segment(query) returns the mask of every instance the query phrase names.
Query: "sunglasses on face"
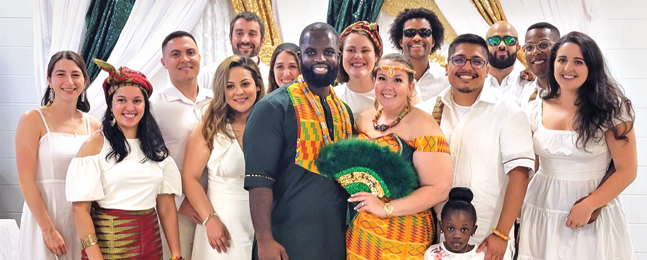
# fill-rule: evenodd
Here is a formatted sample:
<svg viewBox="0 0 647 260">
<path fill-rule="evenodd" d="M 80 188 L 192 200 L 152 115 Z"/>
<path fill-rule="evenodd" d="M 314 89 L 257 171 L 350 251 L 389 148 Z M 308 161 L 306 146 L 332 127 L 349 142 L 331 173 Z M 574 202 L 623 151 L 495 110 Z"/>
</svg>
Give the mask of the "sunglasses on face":
<svg viewBox="0 0 647 260">
<path fill-rule="evenodd" d="M 480 58 L 473 58 L 469 59 L 465 57 L 461 56 L 455 56 L 450 58 L 450 62 L 451 61 L 453 65 L 460 67 L 464 66 L 469 60 L 470 63 L 472 68 L 476 69 L 480 69 L 484 67 L 487 63 L 486 61 Z"/>
<path fill-rule="evenodd" d="M 526 43 L 526 44 L 522 46 L 522 50 L 527 53 L 531 53 L 536 47 L 539 51 L 545 51 L 549 50 L 552 45 L 552 43 L 550 40 L 546 39 L 542 40 L 541 40 L 536 44 L 530 43 Z"/>
<path fill-rule="evenodd" d="M 404 29 L 403 31 L 403 35 L 406 37 L 411 38 L 415 37 L 416 34 L 418 34 L 423 38 L 427 38 L 432 35 L 432 30 L 428 28 L 423 28 L 419 29 Z"/>
<path fill-rule="evenodd" d="M 488 38 L 488 42 L 490 46 L 497 46 L 501 43 L 502 39 L 506 46 L 515 46 L 517 43 L 517 37 L 511 36 L 507 35 L 509 36 L 502 36 L 504 37 L 498 36 L 492 36 Z"/>
</svg>

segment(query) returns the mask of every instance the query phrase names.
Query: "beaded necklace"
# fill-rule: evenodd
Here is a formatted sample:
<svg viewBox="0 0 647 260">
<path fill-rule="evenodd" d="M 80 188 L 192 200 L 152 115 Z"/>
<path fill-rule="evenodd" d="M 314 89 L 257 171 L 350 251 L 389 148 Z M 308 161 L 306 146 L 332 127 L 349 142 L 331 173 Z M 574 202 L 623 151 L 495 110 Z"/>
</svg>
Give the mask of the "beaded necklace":
<svg viewBox="0 0 647 260">
<path fill-rule="evenodd" d="M 372 119 L 374 129 L 377 130 L 384 132 L 390 128 L 395 127 L 401 120 L 405 115 L 409 113 L 410 112 L 408 105 L 399 115 L 397 119 L 388 125 L 384 124 L 382 124 L 378 125 L 378 120 L 380 117 L 382 113 L 384 108 L 382 108 L 378 111 L 373 120 Z"/>
</svg>

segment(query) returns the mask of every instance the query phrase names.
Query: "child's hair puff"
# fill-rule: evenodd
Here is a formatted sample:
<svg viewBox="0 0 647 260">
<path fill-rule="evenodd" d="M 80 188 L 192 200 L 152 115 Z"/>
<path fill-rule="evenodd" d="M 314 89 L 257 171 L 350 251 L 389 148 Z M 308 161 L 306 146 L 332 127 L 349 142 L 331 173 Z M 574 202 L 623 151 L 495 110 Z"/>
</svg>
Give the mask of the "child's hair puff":
<svg viewBox="0 0 647 260">
<path fill-rule="evenodd" d="M 476 211 L 474 207 L 471 203 L 474 195 L 470 189 L 466 187 L 455 187 L 450 191 L 448 200 L 441 212 L 441 220 L 444 220 L 451 212 L 459 210 L 466 212 L 471 216 L 474 223 L 476 223 L 477 217 Z"/>
</svg>

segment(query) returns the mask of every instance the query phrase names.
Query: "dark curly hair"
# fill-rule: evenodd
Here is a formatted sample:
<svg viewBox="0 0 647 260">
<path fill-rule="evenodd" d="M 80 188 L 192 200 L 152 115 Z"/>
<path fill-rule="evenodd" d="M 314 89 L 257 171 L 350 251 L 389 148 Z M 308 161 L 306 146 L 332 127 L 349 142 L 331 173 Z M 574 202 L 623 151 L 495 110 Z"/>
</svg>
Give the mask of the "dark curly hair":
<svg viewBox="0 0 647 260">
<path fill-rule="evenodd" d="M 600 48 L 592 38 L 582 32 L 570 32 L 559 40 L 550 50 L 548 78 L 549 91 L 543 99 L 548 100 L 560 96 L 560 88 L 554 76 L 555 70 L 554 64 L 557 57 L 557 53 L 561 46 L 568 42 L 576 44 L 580 47 L 588 73 L 586 80 L 577 91 L 577 99 L 575 103 L 577 110 L 574 120 L 574 129 L 578 134 L 577 145 L 585 148 L 589 141 L 600 142 L 604 137 L 604 131 L 608 129 L 612 131 L 616 140 L 623 140 L 628 141 L 627 135 L 633 128 L 635 116 L 631 102 L 624 94 L 621 88 L 614 80 L 609 71 Z M 626 120 L 625 116 L 629 119 L 630 123 L 627 128 L 620 132 L 615 124 Z"/>
<path fill-rule="evenodd" d="M 397 16 L 394 21 L 389 31 L 390 38 L 391 42 L 395 48 L 401 51 L 404 49 L 400 46 L 400 42 L 403 37 L 404 23 L 409 20 L 417 18 L 425 19 L 430 23 L 432 31 L 432 36 L 435 43 L 431 50 L 431 54 L 432 53 L 439 49 L 444 42 L 444 28 L 441 23 L 437 15 L 431 11 L 427 9 L 423 8 L 419 8 L 415 9 L 406 9 Z"/>
<path fill-rule="evenodd" d="M 150 111 L 151 106 L 148 99 L 144 98 L 145 109 L 142 117 L 138 124 L 137 131 L 137 136 L 142 151 L 146 157 L 143 159 L 142 163 L 149 160 L 160 162 L 168 157 L 169 151 L 166 146 L 160 130 L 155 120 Z M 106 99 L 107 108 L 102 123 L 102 130 L 104 135 L 111 145 L 112 149 L 106 156 L 106 160 L 114 158 L 118 164 L 127 157 L 131 150 L 125 136 L 117 124 L 111 125 L 110 121 L 112 120 L 113 115 L 111 111 L 113 98 L 117 91 L 115 91 Z M 141 89 L 143 98 L 148 95 Z"/>
</svg>

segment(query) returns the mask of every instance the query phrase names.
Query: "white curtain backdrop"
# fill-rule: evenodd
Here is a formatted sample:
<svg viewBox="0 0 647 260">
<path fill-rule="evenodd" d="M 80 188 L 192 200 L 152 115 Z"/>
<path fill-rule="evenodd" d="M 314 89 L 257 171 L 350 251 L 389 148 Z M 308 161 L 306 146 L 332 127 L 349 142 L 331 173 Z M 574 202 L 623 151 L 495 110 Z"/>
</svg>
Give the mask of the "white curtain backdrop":
<svg viewBox="0 0 647 260">
<path fill-rule="evenodd" d="M 276 6 L 276 10 L 273 9 L 273 13 L 276 15 L 275 20 L 281 34 L 283 42 L 293 43 L 299 45 L 299 38 L 302 31 L 309 24 L 316 22 L 326 22 L 328 6 L 328 1 L 298 0 L 273 0 L 273 6 Z"/>
<path fill-rule="evenodd" d="M 162 67 L 160 60 L 162 56 L 161 49 L 161 44 L 166 36 L 173 31 L 180 30 L 188 31 L 192 29 L 204 10 L 207 0 L 180 1 L 166 0 L 157 0 L 155 1 L 136 1 L 131 13 L 107 62 L 117 67 L 124 66 L 141 71 L 146 75 L 155 75 Z M 102 119 L 106 108 L 102 85 L 103 81 L 108 74 L 102 71 L 88 89 L 87 93 L 91 104 L 90 114 Z M 155 84 L 157 92 L 163 85 Z"/>
<path fill-rule="evenodd" d="M 229 39 L 230 21 L 236 15 L 230 0 L 209 0 L 206 5 L 203 12 L 193 28 L 190 32 L 196 40 L 201 57 L 201 62 L 202 66 L 221 61 L 227 57 L 233 55 L 233 53 Z"/>
<path fill-rule="evenodd" d="M 81 48 L 86 30 L 85 15 L 89 6 L 90 1 L 86 0 L 33 0 L 34 15 L 33 19 L 34 37 L 34 71 L 36 87 L 39 91 L 39 100 L 47 87 L 46 74 L 47 66 L 50 58 L 54 53 L 64 50 L 70 50 L 78 52 Z"/>
<path fill-rule="evenodd" d="M 603 1 L 599 0 L 543 0 L 539 1 L 517 0 L 500 0 L 501 5 L 508 20 L 517 30 L 519 34 L 519 39 L 522 44 L 525 40 L 525 32 L 529 26 L 537 22 L 548 22 L 556 26 L 563 35 L 571 31 L 580 31 L 588 34 L 598 41 L 600 37 L 603 26 L 597 26 L 604 20 L 603 5 Z M 473 5 L 469 0 L 435 0 L 440 9 L 454 29 L 458 34 L 473 33 L 484 37 L 489 27 Z"/>
</svg>

